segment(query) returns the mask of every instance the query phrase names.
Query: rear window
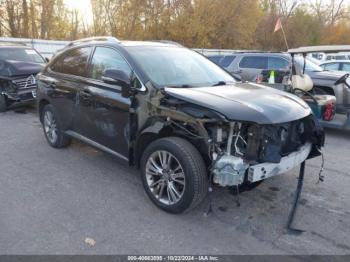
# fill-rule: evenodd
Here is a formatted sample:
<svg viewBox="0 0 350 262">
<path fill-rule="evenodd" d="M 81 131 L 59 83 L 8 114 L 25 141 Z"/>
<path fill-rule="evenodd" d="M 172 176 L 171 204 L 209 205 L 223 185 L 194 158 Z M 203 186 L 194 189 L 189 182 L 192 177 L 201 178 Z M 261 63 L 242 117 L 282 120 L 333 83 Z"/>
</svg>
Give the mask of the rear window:
<svg viewBox="0 0 350 262">
<path fill-rule="evenodd" d="M 259 56 L 245 56 L 241 61 L 239 65 L 240 68 L 244 68 L 261 69 L 267 69 L 267 57 Z"/>
</svg>

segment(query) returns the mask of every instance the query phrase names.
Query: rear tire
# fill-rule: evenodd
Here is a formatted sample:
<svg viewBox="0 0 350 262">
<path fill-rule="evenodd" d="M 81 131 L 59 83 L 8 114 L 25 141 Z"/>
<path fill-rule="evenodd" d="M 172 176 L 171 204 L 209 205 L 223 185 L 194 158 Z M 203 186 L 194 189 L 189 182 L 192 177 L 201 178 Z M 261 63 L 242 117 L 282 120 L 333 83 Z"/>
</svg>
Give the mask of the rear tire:
<svg viewBox="0 0 350 262">
<path fill-rule="evenodd" d="M 71 142 L 71 138 L 67 137 L 63 132 L 58 118 L 53 106 L 49 104 L 43 108 L 41 121 L 42 123 L 45 136 L 49 145 L 55 148 L 61 148 L 69 146 Z"/>
<path fill-rule="evenodd" d="M 141 172 L 143 185 L 147 194 L 154 204 L 163 210 L 170 213 L 180 213 L 192 209 L 201 203 L 207 194 L 208 188 L 208 179 L 206 167 L 203 158 L 195 147 L 191 143 L 181 138 L 173 137 L 159 139 L 149 145 L 143 154 L 141 161 Z"/>
<path fill-rule="evenodd" d="M 4 95 L 0 94 L 0 112 L 5 112 L 7 109 L 6 97 Z"/>
</svg>

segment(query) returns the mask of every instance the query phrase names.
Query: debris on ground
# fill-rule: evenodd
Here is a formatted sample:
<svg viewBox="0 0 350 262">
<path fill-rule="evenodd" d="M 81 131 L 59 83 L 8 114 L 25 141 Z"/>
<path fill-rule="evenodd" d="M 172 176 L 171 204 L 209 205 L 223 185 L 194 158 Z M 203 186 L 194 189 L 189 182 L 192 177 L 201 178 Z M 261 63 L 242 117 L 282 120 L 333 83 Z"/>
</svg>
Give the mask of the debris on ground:
<svg viewBox="0 0 350 262">
<path fill-rule="evenodd" d="M 91 247 L 95 246 L 96 242 L 94 239 L 90 238 L 85 238 L 85 243 Z"/>
</svg>

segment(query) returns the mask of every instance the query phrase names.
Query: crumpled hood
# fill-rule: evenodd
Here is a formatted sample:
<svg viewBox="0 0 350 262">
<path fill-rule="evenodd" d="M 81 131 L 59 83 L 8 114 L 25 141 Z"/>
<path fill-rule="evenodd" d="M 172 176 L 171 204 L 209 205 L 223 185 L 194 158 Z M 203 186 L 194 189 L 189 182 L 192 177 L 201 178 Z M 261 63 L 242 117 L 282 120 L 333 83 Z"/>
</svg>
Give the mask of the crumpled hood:
<svg viewBox="0 0 350 262">
<path fill-rule="evenodd" d="M 236 83 L 238 84 L 215 87 L 181 88 L 165 88 L 166 93 L 172 96 L 197 105 L 214 110 L 222 114 L 230 121 L 243 121 L 254 122 L 260 124 L 271 124 L 284 123 L 304 118 L 311 114 L 311 110 L 305 102 L 294 95 L 268 87 L 251 83 Z"/>
<path fill-rule="evenodd" d="M 26 75 L 35 75 L 41 71 L 43 69 L 44 65 L 36 63 L 23 62 L 19 61 L 7 60 L 0 60 L 0 76 L 11 77 Z"/>
</svg>

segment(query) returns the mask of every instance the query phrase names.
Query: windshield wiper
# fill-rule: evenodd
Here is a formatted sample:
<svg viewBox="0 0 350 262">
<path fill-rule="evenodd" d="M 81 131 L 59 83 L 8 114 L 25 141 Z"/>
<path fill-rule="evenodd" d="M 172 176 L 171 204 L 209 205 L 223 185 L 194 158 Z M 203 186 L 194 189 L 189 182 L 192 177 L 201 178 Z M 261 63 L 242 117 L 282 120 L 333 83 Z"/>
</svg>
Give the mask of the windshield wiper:
<svg viewBox="0 0 350 262">
<path fill-rule="evenodd" d="M 223 86 L 227 84 L 225 81 L 220 81 L 212 85 L 213 87 L 218 86 Z"/>
</svg>

